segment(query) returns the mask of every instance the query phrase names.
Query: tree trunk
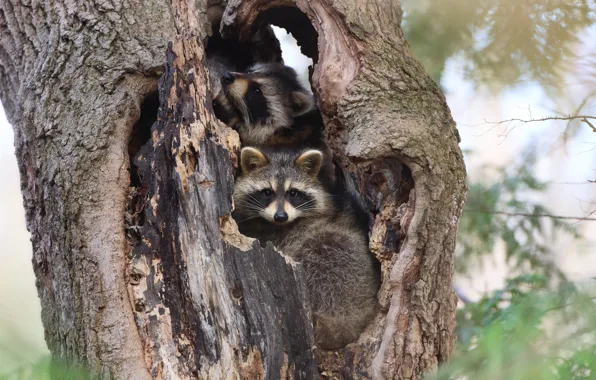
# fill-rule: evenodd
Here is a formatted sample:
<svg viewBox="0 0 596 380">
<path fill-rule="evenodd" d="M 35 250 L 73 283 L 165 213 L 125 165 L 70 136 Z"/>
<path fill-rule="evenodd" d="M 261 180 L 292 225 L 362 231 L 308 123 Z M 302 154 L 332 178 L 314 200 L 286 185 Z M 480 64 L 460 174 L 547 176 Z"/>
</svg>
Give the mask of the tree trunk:
<svg viewBox="0 0 596 380">
<path fill-rule="evenodd" d="M 55 358 L 88 366 L 98 375 L 120 379 L 177 378 L 231 379 L 284 378 L 309 379 L 320 377 L 417 379 L 449 358 L 453 347 L 456 299 L 451 287 L 457 224 L 465 196 L 465 170 L 454 124 L 442 93 L 412 56 L 400 28 L 402 12 L 398 1 L 312 0 L 229 0 L 220 27 L 225 38 L 250 40 L 262 59 L 279 60 L 279 47 L 272 39 L 251 40 L 255 31 L 270 23 L 288 28 L 316 63 L 312 83 L 335 158 L 352 176 L 375 219 L 370 236 L 370 249 L 382 263 L 383 281 L 379 294 L 380 312 L 358 341 L 334 353 L 313 350 L 313 335 L 302 267 L 274 249 L 239 234 L 231 216 L 233 179 L 239 145 L 238 135 L 215 119 L 207 106 L 207 78 L 204 66 L 204 43 L 211 32 L 208 7 L 217 5 L 217 0 L 0 1 L 0 97 L 14 129 L 28 226 L 34 249 L 33 261 L 48 346 Z"/>
</svg>

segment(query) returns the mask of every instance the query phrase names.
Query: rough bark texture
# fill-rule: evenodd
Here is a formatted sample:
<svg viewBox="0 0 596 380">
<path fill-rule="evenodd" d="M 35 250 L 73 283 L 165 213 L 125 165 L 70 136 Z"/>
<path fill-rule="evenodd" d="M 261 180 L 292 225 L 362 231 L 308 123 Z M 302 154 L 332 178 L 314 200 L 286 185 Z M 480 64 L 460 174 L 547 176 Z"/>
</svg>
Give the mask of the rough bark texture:
<svg viewBox="0 0 596 380">
<path fill-rule="evenodd" d="M 112 374 L 121 378 L 150 378 L 143 357 L 141 343 L 128 297 L 124 274 L 126 245 L 123 226 L 129 182 L 127 147 L 131 128 L 140 111 L 140 102 L 146 94 L 156 89 L 157 80 L 162 69 L 167 41 L 175 38 L 171 6 L 165 1 L 148 1 L 143 4 L 136 1 L 7 1 L 0 2 L 0 95 L 9 119 L 14 126 L 17 157 L 19 162 L 28 229 L 32 234 L 33 262 L 41 304 L 46 341 L 53 354 L 61 358 L 85 362 L 106 375 Z"/>
<path fill-rule="evenodd" d="M 203 0 L 79 0 L 75 1 L 3 0 L 0 4 L 0 97 L 14 129 L 25 205 L 34 251 L 33 259 L 48 346 L 56 357 L 86 364 L 102 376 L 123 379 L 168 378 L 317 378 L 317 368 L 322 377 L 414 379 L 448 359 L 453 348 L 456 299 L 451 289 L 456 229 L 465 195 L 465 171 L 453 121 L 443 95 L 411 55 L 400 27 L 402 13 L 398 1 L 310 0 L 230 0 L 221 26 L 224 35 L 248 40 L 261 25 L 271 22 L 291 29 L 305 52 L 317 62 L 311 79 L 336 158 L 351 174 L 375 218 L 369 246 L 383 265 L 383 283 L 379 295 L 381 312 L 357 342 L 336 353 L 312 352 L 312 332 L 301 267 L 273 249 L 239 235 L 229 214 L 238 136 L 213 118 L 206 95 L 203 44 L 210 30 L 207 8 L 220 2 Z M 261 45 L 255 44 L 260 59 L 277 60 L 279 47 Z"/>
<path fill-rule="evenodd" d="M 165 72 L 159 84 L 160 98 L 167 100 L 160 108 L 157 123 L 152 127 L 152 140 L 143 147 L 136 160 L 140 182 L 131 198 L 132 204 L 128 233 L 134 248 L 131 255 L 130 275 L 137 320 L 152 376 L 159 378 L 189 378 L 197 376 L 206 379 L 261 378 L 274 379 L 279 378 L 312 379 L 318 375 L 312 352 L 313 335 L 309 311 L 306 305 L 306 290 L 301 267 L 276 251 L 271 245 L 262 249 L 258 242 L 240 235 L 231 217 L 234 167 L 229 152 L 238 146 L 237 134 L 229 129 L 218 124 L 204 108 L 206 88 L 206 74 L 202 66 L 202 50 L 194 39 L 173 43 L 168 50 Z"/>
</svg>

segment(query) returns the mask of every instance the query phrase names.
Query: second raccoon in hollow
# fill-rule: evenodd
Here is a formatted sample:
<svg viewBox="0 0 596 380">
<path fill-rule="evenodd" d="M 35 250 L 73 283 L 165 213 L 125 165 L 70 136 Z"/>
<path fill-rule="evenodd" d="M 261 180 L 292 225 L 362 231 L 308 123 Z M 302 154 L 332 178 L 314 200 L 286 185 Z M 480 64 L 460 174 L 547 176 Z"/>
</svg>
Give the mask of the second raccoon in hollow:
<svg viewBox="0 0 596 380">
<path fill-rule="evenodd" d="M 296 72 L 291 68 L 278 63 L 262 63 L 252 66 L 246 73 L 226 72 L 221 79 L 223 92 L 228 100 L 236 109 L 241 118 L 241 122 L 237 123 L 236 128 L 244 145 L 257 146 L 285 145 L 298 146 L 306 146 L 319 149 L 323 147 L 323 121 L 311 95 L 300 83 Z"/>
<path fill-rule="evenodd" d="M 241 233 L 264 241 L 270 241 L 284 253 L 303 264 L 314 322 L 316 344 L 323 349 L 338 349 L 355 340 L 373 317 L 377 306 L 376 294 L 379 288 L 380 278 L 378 264 L 368 250 L 366 233 L 359 227 L 353 212 L 335 208 L 332 197 L 317 178 L 322 163 L 322 153 L 317 150 L 307 150 L 298 154 L 285 150 L 265 153 L 255 148 L 244 148 L 241 153 L 242 175 L 237 178 L 234 191 L 235 216 Z"/>
</svg>

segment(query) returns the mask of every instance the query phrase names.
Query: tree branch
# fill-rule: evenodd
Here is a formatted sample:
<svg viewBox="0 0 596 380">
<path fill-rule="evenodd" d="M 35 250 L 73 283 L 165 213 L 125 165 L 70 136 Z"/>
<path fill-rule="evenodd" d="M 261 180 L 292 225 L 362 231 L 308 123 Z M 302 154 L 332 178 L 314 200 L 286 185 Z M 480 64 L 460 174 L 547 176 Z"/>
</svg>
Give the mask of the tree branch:
<svg viewBox="0 0 596 380">
<path fill-rule="evenodd" d="M 581 115 L 577 115 L 573 116 L 570 115 L 565 117 L 553 116 L 549 116 L 541 118 L 535 119 L 531 117 L 530 119 L 525 119 L 515 118 L 494 122 L 496 121 L 489 121 L 485 120 L 485 123 L 489 124 L 500 125 L 506 123 L 515 122 L 526 123 L 548 121 L 557 120 L 564 121 L 568 121 L 579 120 L 586 123 L 592 130 L 592 131 L 596 133 L 596 127 L 588 120 L 596 120 L 596 116 Z"/>
<path fill-rule="evenodd" d="M 511 216 L 535 217 L 567 220 L 590 221 L 596 221 L 596 218 L 590 217 L 583 217 L 565 216 L 546 214 L 521 213 L 505 212 L 501 211 L 485 210 L 474 210 L 464 209 L 463 213 L 478 213 L 491 214 Z"/>
</svg>

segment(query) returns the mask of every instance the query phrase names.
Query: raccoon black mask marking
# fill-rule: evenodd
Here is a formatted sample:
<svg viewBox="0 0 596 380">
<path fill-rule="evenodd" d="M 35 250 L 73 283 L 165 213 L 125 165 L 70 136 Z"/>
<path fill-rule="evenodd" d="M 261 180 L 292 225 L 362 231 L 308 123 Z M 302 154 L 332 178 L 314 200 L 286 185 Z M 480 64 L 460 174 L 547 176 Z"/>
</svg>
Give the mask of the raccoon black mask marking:
<svg viewBox="0 0 596 380">
<path fill-rule="evenodd" d="M 239 224 L 251 219 L 260 218 L 277 225 L 284 225 L 289 224 L 300 218 L 318 216 L 333 213 L 333 206 L 330 197 L 317 177 L 321 166 L 323 157 L 321 152 L 316 150 L 308 150 L 297 156 L 289 152 L 277 152 L 269 157 L 259 150 L 254 148 L 244 148 L 241 152 L 241 160 L 242 174 L 236 181 L 234 192 L 235 211 Z"/>
</svg>

